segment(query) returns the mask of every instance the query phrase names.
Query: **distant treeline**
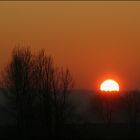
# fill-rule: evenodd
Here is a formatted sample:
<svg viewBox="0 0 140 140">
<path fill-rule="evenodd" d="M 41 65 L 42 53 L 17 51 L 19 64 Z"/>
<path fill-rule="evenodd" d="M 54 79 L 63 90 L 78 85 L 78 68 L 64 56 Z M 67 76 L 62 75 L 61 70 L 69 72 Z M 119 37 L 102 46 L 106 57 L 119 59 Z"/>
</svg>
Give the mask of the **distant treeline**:
<svg viewBox="0 0 140 140">
<path fill-rule="evenodd" d="M 119 121 L 123 122 L 122 123 L 126 123 L 131 127 L 136 127 L 140 120 L 140 91 L 138 90 L 135 90 L 131 91 L 125 91 L 121 93 L 119 92 L 101 92 L 97 92 L 96 97 L 95 96 L 92 100 L 91 98 L 91 109 L 94 113 L 98 117 L 108 126 L 112 124 L 114 120 L 114 122 L 116 122 L 120 123 Z M 120 119 L 121 120 L 116 120 L 114 118 L 120 117 Z M 123 117 L 123 119 L 122 121 L 121 118 L 122 120 Z"/>
</svg>

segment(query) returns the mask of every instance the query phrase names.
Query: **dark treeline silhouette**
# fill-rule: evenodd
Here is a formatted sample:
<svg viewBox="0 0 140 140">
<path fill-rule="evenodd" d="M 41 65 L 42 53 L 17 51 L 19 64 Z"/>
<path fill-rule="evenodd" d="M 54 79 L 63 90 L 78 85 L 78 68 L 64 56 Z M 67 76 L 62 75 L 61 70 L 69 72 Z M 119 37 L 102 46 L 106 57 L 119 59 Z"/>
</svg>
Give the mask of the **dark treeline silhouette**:
<svg viewBox="0 0 140 140">
<path fill-rule="evenodd" d="M 100 117 L 107 126 L 111 125 L 112 121 L 112 115 L 114 111 L 115 108 L 117 108 L 116 105 L 117 105 L 117 101 L 120 101 L 120 99 L 117 92 L 98 92 L 96 98 L 92 101 L 94 101 L 93 106 L 93 108 L 98 116 Z"/>
<path fill-rule="evenodd" d="M 132 138 L 139 135 L 140 123 L 139 125 L 140 117 L 140 91 L 138 90 L 131 91 L 125 92 L 102 92 L 100 91 L 96 92 L 92 92 L 91 95 L 87 95 L 90 99 L 90 109 L 85 113 L 82 114 L 86 116 L 89 113 L 92 117 L 97 118 L 98 122 L 86 122 L 84 117 L 80 116 L 73 103 L 69 98 L 73 93 L 72 89 L 73 87 L 73 79 L 69 70 L 62 67 L 56 65 L 52 57 L 47 55 L 44 50 L 34 53 L 28 48 L 17 47 L 13 49 L 13 50 L 11 59 L 0 75 L 0 89 L 4 94 L 8 101 L 8 106 L 15 121 L 10 130 L 9 126 L 5 126 L 6 128 L 1 127 L 4 132 L 9 128 L 9 132 L 7 136 L 20 139 L 35 138 L 56 139 L 60 138 L 71 139 L 84 139 L 105 138 L 109 139 L 113 138 L 118 139 Z M 116 117 L 121 117 L 122 115 L 123 121 L 119 123 L 119 119 Z M 87 101 L 85 97 L 81 104 Z M 77 97 L 80 98 L 80 93 Z M 6 131 L 4 134 L 6 135 Z"/>
<path fill-rule="evenodd" d="M 40 132 L 43 137 L 49 138 L 53 136 L 57 136 L 61 134 L 61 130 L 70 111 L 70 106 L 68 100 L 68 96 L 73 85 L 73 80 L 69 70 L 61 68 L 55 66 L 52 56 L 47 56 L 44 50 L 39 51 L 37 54 L 33 54 L 29 48 L 24 48 L 16 47 L 13 51 L 11 60 L 4 70 L 2 74 L 1 83 L 1 87 L 7 91 L 7 96 L 9 99 L 9 105 L 15 113 L 16 123 L 19 138 L 24 138 L 31 137 L 34 133 L 35 135 L 34 128 L 39 128 L 37 132 L 41 131 Z"/>
<path fill-rule="evenodd" d="M 122 92 L 124 93 L 110 92 L 97 92 L 96 96 L 92 99 L 91 103 L 92 105 L 92 109 L 94 113 L 94 115 L 100 118 L 108 126 L 112 124 L 114 119 L 112 118 L 115 117 L 116 113 L 119 113 L 119 116 L 124 116 L 124 120 L 126 124 L 127 121 L 127 124 L 131 127 L 136 127 L 136 124 L 138 124 L 140 119 L 140 91 L 138 90 L 131 90 L 133 91 Z"/>
<path fill-rule="evenodd" d="M 132 127 L 136 127 L 136 125 L 138 121 L 138 120 L 140 117 L 140 91 L 136 90 L 132 91 L 130 93 L 130 91 L 125 93 L 124 96 L 125 97 L 123 101 L 124 101 L 127 115 L 128 117 L 129 123 Z"/>
</svg>

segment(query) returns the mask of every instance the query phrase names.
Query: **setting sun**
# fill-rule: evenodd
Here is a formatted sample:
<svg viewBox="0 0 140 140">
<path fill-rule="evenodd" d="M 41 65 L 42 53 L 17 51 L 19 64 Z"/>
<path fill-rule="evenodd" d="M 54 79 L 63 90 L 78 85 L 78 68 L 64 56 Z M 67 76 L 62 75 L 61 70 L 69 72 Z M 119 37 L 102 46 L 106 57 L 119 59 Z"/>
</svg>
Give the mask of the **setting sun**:
<svg viewBox="0 0 140 140">
<path fill-rule="evenodd" d="M 105 80 L 102 84 L 101 82 L 100 89 L 102 91 L 119 91 L 119 85 L 116 81 L 109 79 L 110 80 Z"/>
</svg>

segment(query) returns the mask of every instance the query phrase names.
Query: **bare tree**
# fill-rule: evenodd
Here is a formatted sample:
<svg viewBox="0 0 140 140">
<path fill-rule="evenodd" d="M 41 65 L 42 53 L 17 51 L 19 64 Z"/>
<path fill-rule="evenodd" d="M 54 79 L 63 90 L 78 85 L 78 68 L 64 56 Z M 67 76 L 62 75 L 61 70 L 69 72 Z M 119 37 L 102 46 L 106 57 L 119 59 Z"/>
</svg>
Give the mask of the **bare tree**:
<svg viewBox="0 0 140 140">
<path fill-rule="evenodd" d="M 35 54 L 33 56 L 29 48 L 15 48 L 13 51 L 11 61 L 4 70 L 3 75 L 3 81 L 2 81 L 4 89 L 7 89 L 9 98 L 11 102 L 10 101 L 10 106 L 15 110 L 17 123 L 18 128 L 20 136 L 29 136 L 29 131 L 31 130 L 30 126 L 34 119 L 36 123 L 41 124 L 43 133 L 48 137 L 57 132 L 64 124 L 66 119 L 66 115 L 69 110 L 68 100 L 68 96 L 72 87 L 73 83 L 72 77 L 69 70 L 67 68 L 66 70 L 58 68 L 55 65 L 52 57 L 45 54 L 45 50 L 42 50 Z"/>
<path fill-rule="evenodd" d="M 56 69 L 54 73 L 53 82 L 53 97 L 54 113 L 55 127 L 54 127 L 56 135 L 57 137 L 57 134 L 60 134 L 60 131 L 63 126 L 65 123 L 65 122 L 69 116 L 68 114 L 69 114 L 71 109 L 70 109 L 71 107 L 68 100 L 68 97 L 73 86 L 73 80 L 69 70 L 67 69 L 64 70 L 63 68 L 60 70 Z"/>
<path fill-rule="evenodd" d="M 42 123 L 43 129 L 47 131 L 48 135 L 51 133 L 51 127 L 52 119 L 51 121 L 52 115 L 52 105 L 51 100 L 52 87 L 53 73 L 54 69 L 53 59 L 49 56 L 46 55 L 44 50 L 42 50 L 36 55 L 34 55 L 32 71 L 32 86 L 33 88 L 36 92 L 36 96 L 39 100 L 40 112 L 40 116 L 39 116 Z"/>
<path fill-rule="evenodd" d="M 32 105 L 30 90 L 31 92 L 30 83 L 30 68 L 32 56 L 31 52 L 29 48 L 15 48 L 13 51 L 11 61 L 7 66 L 4 71 L 3 76 L 3 81 L 2 81 L 4 88 L 8 90 L 9 94 L 9 97 L 11 102 L 10 106 L 16 111 L 16 118 L 18 129 L 20 133 L 20 135 L 24 136 L 23 132 L 27 132 L 27 124 L 31 111 L 31 103 Z"/>
<path fill-rule="evenodd" d="M 45 50 L 41 50 L 38 54 L 34 56 L 33 62 L 32 75 L 33 82 L 32 83 L 33 86 L 31 86 L 35 89 L 38 100 L 39 98 L 40 110 L 40 116 L 42 123 L 43 129 L 47 131 L 48 136 L 49 136 L 54 133 L 61 127 L 64 122 L 67 110 L 69 110 L 68 103 L 68 96 L 69 92 L 72 87 L 72 77 L 68 69 L 64 70 L 57 67 L 55 65 L 52 57 L 45 54 Z"/>
</svg>

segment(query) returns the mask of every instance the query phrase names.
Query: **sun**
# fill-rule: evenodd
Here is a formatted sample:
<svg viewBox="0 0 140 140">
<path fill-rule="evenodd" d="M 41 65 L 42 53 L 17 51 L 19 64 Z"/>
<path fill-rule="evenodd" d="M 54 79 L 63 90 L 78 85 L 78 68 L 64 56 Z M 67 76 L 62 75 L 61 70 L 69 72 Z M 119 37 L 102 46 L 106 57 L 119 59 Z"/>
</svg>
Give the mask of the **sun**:
<svg viewBox="0 0 140 140">
<path fill-rule="evenodd" d="M 119 89 L 119 84 L 115 81 L 111 79 L 107 79 L 109 80 L 105 80 L 105 81 L 101 83 L 100 88 L 101 91 L 107 91 L 105 92 L 110 91 L 110 92 L 113 91 L 117 91 L 118 93 Z"/>
</svg>

